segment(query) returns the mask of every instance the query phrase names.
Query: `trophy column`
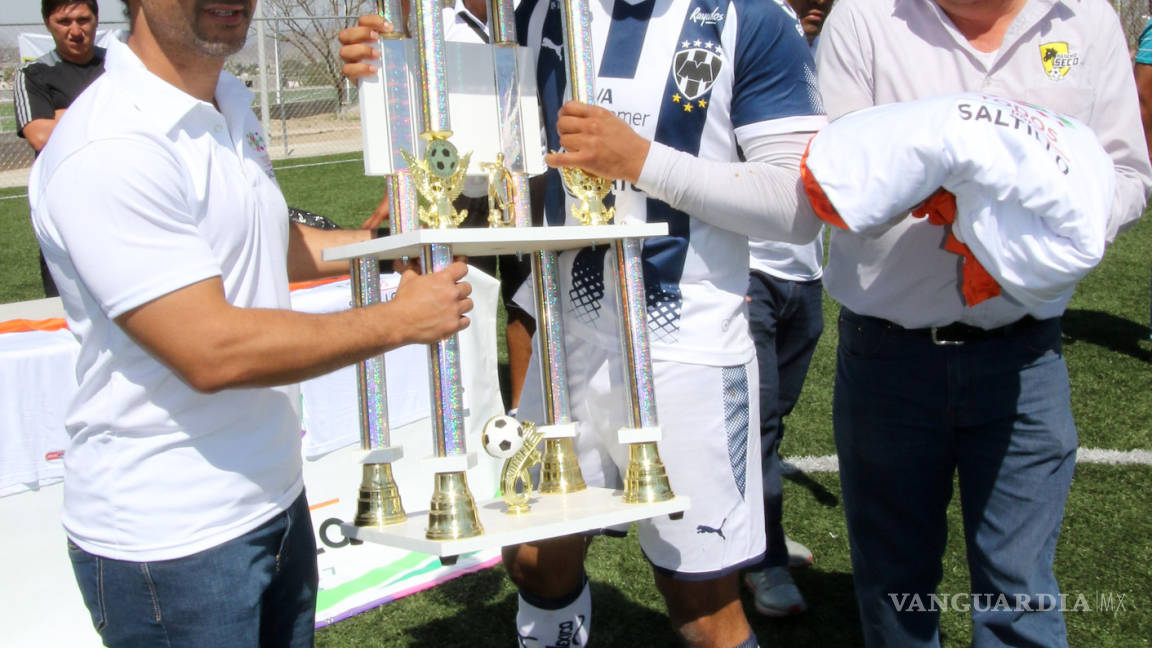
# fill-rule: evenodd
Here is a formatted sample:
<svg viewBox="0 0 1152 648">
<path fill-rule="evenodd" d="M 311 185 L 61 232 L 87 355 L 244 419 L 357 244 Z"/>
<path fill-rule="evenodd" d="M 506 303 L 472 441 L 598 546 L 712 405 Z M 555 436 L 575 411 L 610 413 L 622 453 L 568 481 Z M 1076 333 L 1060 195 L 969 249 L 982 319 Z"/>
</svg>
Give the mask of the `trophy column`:
<svg viewBox="0 0 1152 648">
<path fill-rule="evenodd" d="M 366 453 L 362 459 L 362 474 L 354 523 L 357 527 L 380 527 L 406 522 L 406 517 L 398 487 L 393 476 L 391 464 L 403 458 L 403 448 L 390 443 L 387 403 L 385 357 L 381 355 L 357 364 L 357 378 L 361 447 Z M 400 116 L 409 112 L 406 51 L 402 31 L 383 35 L 378 43 L 386 82 L 381 87 L 389 113 Z M 355 308 L 381 302 L 379 262 L 374 256 L 350 260 L 352 299 Z M 387 178 L 390 206 L 390 224 L 394 233 L 414 211 L 414 200 L 410 204 L 403 197 L 412 195 L 412 191 L 404 192 L 395 173 Z M 413 139 L 410 117 L 390 121 L 390 140 L 411 145 Z M 378 0 L 377 9 L 380 15 L 394 24 L 403 24 L 399 0 Z"/>
<path fill-rule="evenodd" d="M 629 444 L 629 461 L 624 480 L 624 501 L 628 503 L 650 503 L 670 500 L 675 498 L 657 448 L 660 432 L 656 409 L 648 335 L 640 239 L 626 238 L 614 241 L 616 277 L 616 298 L 627 391 L 629 426 L 618 431 L 620 443 Z M 591 39 L 591 16 L 587 0 L 562 0 L 569 83 L 573 99 L 595 106 L 594 61 Z M 576 169 L 564 169 L 561 175 L 570 191 L 590 206 L 587 210 L 574 210 L 574 216 L 586 225 L 608 224 L 614 216 L 614 208 L 604 208 L 602 201 L 610 189 L 610 182 Z"/>
<path fill-rule="evenodd" d="M 444 56 L 444 40 L 439 1 L 435 0 L 419 0 L 415 5 L 415 32 L 420 85 L 420 102 L 423 127 L 421 137 L 427 141 L 424 158 L 421 162 L 402 152 L 421 196 L 430 206 L 420 209 L 420 219 L 426 226 L 440 228 L 455 227 L 463 218 L 463 214 L 455 214 L 450 202 L 459 194 L 468 164 L 468 154 L 459 159 L 454 146 L 447 140 L 451 135 Z M 434 488 L 429 510 L 426 537 L 431 540 L 459 539 L 481 535 L 483 530 L 467 480 L 466 470 L 475 465 L 476 457 L 466 449 L 458 338 L 454 335 L 429 347 L 429 368 L 435 457 L 427 460 L 434 475 Z M 441 270 L 452 262 L 451 250 L 446 244 L 432 244 L 423 247 L 421 257 L 424 270 L 431 273 Z"/>
<path fill-rule="evenodd" d="M 572 420 L 568 394 L 566 354 L 564 348 L 564 330 L 559 304 L 559 287 L 557 253 L 551 249 L 531 252 L 533 291 L 537 317 L 536 353 L 540 360 L 545 422 L 537 428 L 544 440 L 539 492 L 545 494 L 566 494 L 582 491 L 587 488 L 578 464 L 574 444 L 576 426 Z M 501 147 L 510 172 L 513 224 L 519 227 L 531 226 L 528 175 L 525 171 L 519 81 L 516 53 L 515 16 L 512 0 L 489 0 L 488 6 L 492 33 L 492 51 L 499 122 Z"/>
<path fill-rule="evenodd" d="M 357 364 L 357 383 L 359 399 L 359 418 L 361 449 L 367 451 L 362 460 L 362 475 L 354 521 L 355 526 L 383 526 L 404 522 L 406 518 L 398 488 L 392 474 L 391 463 L 402 458 L 404 449 L 390 444 L 387 407 L 385 358 L 383 354 Z M 353 305 L 359 307 L 380 302 L 380 283 L 379 262 L 373 257 L 351 261 Z"/>
</svg>

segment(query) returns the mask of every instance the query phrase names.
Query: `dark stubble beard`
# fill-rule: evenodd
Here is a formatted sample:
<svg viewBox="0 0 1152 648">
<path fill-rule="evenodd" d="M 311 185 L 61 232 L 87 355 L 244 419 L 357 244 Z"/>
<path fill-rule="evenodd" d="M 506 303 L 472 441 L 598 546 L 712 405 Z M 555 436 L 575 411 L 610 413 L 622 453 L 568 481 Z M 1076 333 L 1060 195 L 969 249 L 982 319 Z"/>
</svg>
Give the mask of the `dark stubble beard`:
<svg viewBox="0 0 1152 648">
<path fill-rule="evenodd" d="M 246 41 L 246 34 L 242 36 L 236 41 L 210 41 L 197 34 L 194 39 L 194 46 L 197 52 L 206 57 L 212 57 L 216 58 L 229 56 L 238 52 L 242 49 Z"/>
<path fill-rule="evenodd" d="M 251 14 L 245 16 L 244 28 L 240 35 L 234 40 L 210 40 L 201 30 L 198 24 L 193 27 L 193 46 L 196 52 L 206 57 L 227 57 L 240 51 L 245 44 L 248 29 L 251 19 Z M 201 3 L 197 3 L 198 8 Z"/>
<path fill-rule="evenodd" d="M 184 14 L 176 15 L 160 11 L 148 16 L 152 28 L 162 40 L 178 44 L 184 50 L 199 57 L 210 58 L 223 58 L 234 54 L 242 49 L 246 41 L 247 31 L 251 18 L 250 14 L 245 17 L 244 28 L 235 38 L 223 40 L 219 37 L 210 37 L 204 31 L 197 19 L 202 14 L 202 6 L 210 0 L 202 0 L 196 3 L 191 24 L 186 23 L 188 19 Z"/>
</svg>

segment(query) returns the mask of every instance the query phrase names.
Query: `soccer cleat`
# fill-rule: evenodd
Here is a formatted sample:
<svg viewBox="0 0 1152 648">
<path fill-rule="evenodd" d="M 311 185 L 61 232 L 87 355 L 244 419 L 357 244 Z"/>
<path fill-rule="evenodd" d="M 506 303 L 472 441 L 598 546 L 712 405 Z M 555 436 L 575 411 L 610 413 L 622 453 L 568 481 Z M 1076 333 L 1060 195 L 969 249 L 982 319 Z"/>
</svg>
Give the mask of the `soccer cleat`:
<svg viewBox="0 0 1152 648">
<path fill-rule="evenodd" d="M 760 614 L 770 617 L 784 617 L 799 614 L 807 610 L 807 605 L 789 573 L 787 567 L 774 567 L 759 571 L 750 571 L 745 574 L 745 583 L 752 593 L 755 608 Z"/>
</svg>

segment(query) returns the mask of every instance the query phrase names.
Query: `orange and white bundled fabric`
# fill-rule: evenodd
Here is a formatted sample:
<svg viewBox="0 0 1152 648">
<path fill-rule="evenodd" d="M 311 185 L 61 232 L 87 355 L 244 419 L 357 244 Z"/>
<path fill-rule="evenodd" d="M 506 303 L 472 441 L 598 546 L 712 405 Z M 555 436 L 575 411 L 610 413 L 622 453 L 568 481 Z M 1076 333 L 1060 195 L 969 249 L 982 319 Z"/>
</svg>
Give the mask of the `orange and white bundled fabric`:
<svg viewBox="0 0 1152 648">
<path fill-rule="evenodd" d="M 1091 130 L 1080 121 L 1034 106 L 994 96 L 968 93 L 877 106 L 845 115 L 828 125 L 810 141 L 801 169 L 806 192 L 817 214 L 828 223 L 863 236 L 876 236 L 908 216 L 926 216 L 934 224 L 952 226 L 944 247 L 966 258 L 962 268 L 962 291 L 969 306 L 1001 293 L 1029 307 L 1067 299 L 1077 283 L 1103 256 L 1115 182 L 1114 165 Z"/>
</svg>

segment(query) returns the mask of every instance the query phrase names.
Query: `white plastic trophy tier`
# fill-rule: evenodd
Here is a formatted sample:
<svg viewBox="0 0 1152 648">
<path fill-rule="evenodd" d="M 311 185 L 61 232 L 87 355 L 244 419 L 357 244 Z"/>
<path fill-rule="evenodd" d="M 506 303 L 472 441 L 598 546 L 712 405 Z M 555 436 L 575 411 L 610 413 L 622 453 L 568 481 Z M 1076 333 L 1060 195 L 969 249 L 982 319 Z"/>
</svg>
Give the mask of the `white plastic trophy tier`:
<svg viewBox="0 0 1152 648">
<path fill-rule="evenodd" d="M 654 503 L 625 503 L 621 490 L 590 487 L 578 492 L 560 495 L 533 493 L 529 500 L 530 511 L 519 515 L 508 515 L 506 502 L 500 498 L 477 502 L 477 509 L 484 533 L 475 537 L 447 540 L 431 540 L 426 537 L 427 509 L 410 511 L 406 522 L 380 527 L 359 527 L 345 523 L 341 528 L 346 537 L 439 556 L 448 564 L 456 556 L 483 549 L 545 539 L 630 523 L 662 515 L 678 515 L 689 509 L 689 498 L 682 496 Z M 645 238 L 667 234 L 667 224 L 649 224 L 481 229 L 425 229 L 324 250 L 323 257 L 327 262 L 362 258 L 393 259 L 418 256 L 423 247 L 432 244 L 450 245 L 454 254 L 466 255 L 527 253 L 542 250 L 559 251 L 609 243 L 622 238 Z M 482 493 L 495 491 L 476 484 Z"/>
</svg>

